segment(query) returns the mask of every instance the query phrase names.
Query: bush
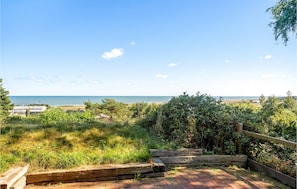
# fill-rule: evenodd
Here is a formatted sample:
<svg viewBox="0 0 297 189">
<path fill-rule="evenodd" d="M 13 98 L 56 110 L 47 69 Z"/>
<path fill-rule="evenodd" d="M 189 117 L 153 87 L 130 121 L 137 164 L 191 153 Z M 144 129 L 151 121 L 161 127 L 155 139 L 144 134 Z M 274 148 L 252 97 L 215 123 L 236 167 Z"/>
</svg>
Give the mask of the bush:
<svg viewBox="0 0 297 189">
<path fill-rule="evenodd" d="M 67 112 L 59 108 L 50 108 L 43 112 L 39 115 L 39 119 L 42 124 L 47 126 L 61 124 L 70 123 L 75 124 L 90 123 L 94 122 L 94 116 L 89 111 L 81 112 L 75 112 L 65 113 Z"/>
<path fill-rule="evenodd" d="M 160 135 L 163 139 L 169 143 L 174 143 L 176 148 L 183 147 L 200 147 L 205 148 L 208 150 L 216 150 L 217 153 L 222 153 L 233 154 L 236 152 L 235 147 L 234 124 L 228 113 L 225 105 L 221 104 L 221 101 L 207 95 L 202 95 L 198 93 L 196 96 L 190 96 L 185 93 L 178 97 L 174 97 L 167 103 L 160 107 L 157 111 L 152 113 L 138 123 L 143 127 L 152 130 Z"/>
</svg>

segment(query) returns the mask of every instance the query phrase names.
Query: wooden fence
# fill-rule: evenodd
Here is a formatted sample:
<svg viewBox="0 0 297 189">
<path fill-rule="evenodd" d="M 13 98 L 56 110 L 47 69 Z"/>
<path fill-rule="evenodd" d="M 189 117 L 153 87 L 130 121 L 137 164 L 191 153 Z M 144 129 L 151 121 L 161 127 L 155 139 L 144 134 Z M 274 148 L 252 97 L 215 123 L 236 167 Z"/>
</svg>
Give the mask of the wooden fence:
<svg viewBox="0 0 297 189">
<path fill-rule="evenodd" d="M 268 175 L 292 187 L 292 188 L 296 188 L 296 178 L 291 177 L 278 171 L 268 167 L 248 158 L 247 163 L 248 167 L 254 170 L 261 172 L 263 172 Z M 247 136 L 271 142 L 272 143 L 280 144 L 287 148 L 288 148 L 292 149 L 296 151 L 297 149 L 297 143 L 291 141 L 280 139 L 257 133 L 249 131 L 243 129 L 243 125 L 244 124 L 241 123 L 237 124 L 237 132 L 242 133 Z M 242 153 L 242 149 L 240 140 L 237 141 L 238 147 L 238 153 Z"/>
<path fill-rule="evenodd" d="M 278 144 L 282 144 L 285 147 L 295 150 L 297 149 L 297 143 L 290 141 L 277 138 L 261 134 L 249 131 L 243 129 L 243 125 L 244 124 L 241 123 L 237 124 L 237 132 L 242 133 L 247 136 L 249 136 L 255 138 L 260 139 L 274 143 Z M 239 152 L 240 154 L 241 152 L 241 146 L 238 146 Z"/>
</svg>

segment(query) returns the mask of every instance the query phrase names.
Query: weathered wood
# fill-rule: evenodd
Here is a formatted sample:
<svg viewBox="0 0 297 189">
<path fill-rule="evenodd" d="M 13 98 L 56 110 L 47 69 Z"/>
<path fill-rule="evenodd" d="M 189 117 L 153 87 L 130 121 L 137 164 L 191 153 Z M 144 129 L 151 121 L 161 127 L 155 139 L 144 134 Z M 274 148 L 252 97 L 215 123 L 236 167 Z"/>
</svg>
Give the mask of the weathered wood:
<svg viewBox="0 0 297 189">
<path fill-rule="evenodd" d="M 243 132 L 245 135 L 260 139 L 272 142 L 273 143 L 281 144 L 288 148 L 290 148 L 294 150 L 296 150 L 297 146 L 297 143 L 291 141 L 280 139 L 273 137 L 272 137 L 265 135 L 249 131 L 243 130 Z"/>
<path fill-rule="evenodd" d="M 164 172 L 165 170 L 165 164 L 158 158 L 153 158 L 153 168 L 154 172 Z"/>
<path fill-rule="evenodd" d="M 10 189 L 24 189 L 26 185 L 26 176 L 24 176 L 22 177 L 11 186 Z"/>
<path fill-rule="evenodd" d="M 165 175 L 158 173 L 158 171 L 162 171 L 162 166 L 158 164 L 159 168 L 154 168 L 154 164 L 144 163 L 146 164 L 130 164 L 122 165 L 106 166 L 102 166 L 98 168 L 89 169 L 87 170 L 83 169 L 79 170 L 57 171 L 39 173 L 27 174 L 27 184 L 45 183 L 70 182 L 93 181 L 114 180 L 124 178 L 134 178 L 138 174 L 145 176 L 151 176 L 155 177 L 161 175 Z"/>
<path fill-rule="evenodd" d="M 285 174 L 271 168 L 261 164 L 251 159 L 248 159 L 247 163 L 249 168 L 250 168 L 259 172 L 262 172 L 274 178 L 275 178 L 283 183 L 288 185 L 294 188 L 296 188 L 296 178 L 291 177 Z"/>
<path fill-rule="evenodd" d="M 204 155 L 202 156 L 186 156 L 166 157 L 160 157 L 161 161 L 166 165 L 170 166 L 179 165 L 198 165 L 196 166 L 205 165 L 222 165 L 226 166 L 233 165 L 237 165 L 245 168 L 247 160 L 247 156 L 245 155 Z"/>
<path fill-rule="evenodd" d="M 238 154 L 242 154 L 242 144 L 241 139 L 237 139 L 236 142 L 237 146 Z M 236 126 L 236 128 L 237 132 L 241 134 L 243 130 L 243 124 L 242 123 L 238 123 Z"/>
<path fill-rule="evenodd" d="M 27 166 L 21 167 L 12 168 L 6 172 L 1 176 L 0 185 L 0 189 L 7 189 L 9 188 L 26 174 L 28 170 L 29 166 L 30 165 L 25 165 Z"/>
<path fill-rule="evenodd" d="M 195 156 L 204 154 L 202 149 L 186 149 L 170 150 L 162 150 L 154 149 L 150 149 L 150 154 L 151 152 L 152 157 L 164 157 L 181 156 Z"/>
<path fill-rule="evenodd" d="M 243 124 L 242 123 L 238 123 L 236 126 L 236 128 L 237 132 L 242 133 L 243 129 Z"/>
</svg>

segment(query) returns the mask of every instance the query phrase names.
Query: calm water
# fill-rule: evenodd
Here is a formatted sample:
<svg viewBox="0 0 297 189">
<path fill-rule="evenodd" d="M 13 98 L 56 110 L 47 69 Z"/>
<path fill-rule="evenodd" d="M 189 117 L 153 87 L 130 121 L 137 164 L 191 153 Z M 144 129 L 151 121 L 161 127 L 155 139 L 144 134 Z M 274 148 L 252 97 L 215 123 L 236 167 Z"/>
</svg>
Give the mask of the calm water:
<svg viewBox="0 0 297 189">
<path fill-rule="evenodd" d="M 95 102 L 101 103 L 103 99 L 110 98 L 111 98 L 119 102 L 128 103 L 142 102 L 153 103 L 160 103 L 167 102 L 173 97 L 171 96 L 10 96 L 11 102 L 16 105 L 42 104 L 47 104 L 51 106 L 73 105 L 84 105 L 84 102 L 88 102 L 89 101 L 93 103 L 97 103 Z M 245 99 L 252 100 L 257 99 L 260 97 L 250 96 L 223 96 L 223 99 L 228 100 L 238 100 Z M 220 97 L 216 97 L 214 98 L 218 98 Z"/>
<path fill-rule="evenodd" d="M 167 102 L 173 97 L 167 96 L 10 96 L 11 102 L 16 105 L 40 104 L 47 104 L 51 106 L 72 105 L 84 105 L 84 102 L 88 102 L 89 101 L 93 103 L 97 103 L 95 102 L 101 103 L 103 99 L 110 98 L 111 98 L 119 102 L 128 103 L 143 102 L 152 103 L 156 103 Z"/>
</svg>

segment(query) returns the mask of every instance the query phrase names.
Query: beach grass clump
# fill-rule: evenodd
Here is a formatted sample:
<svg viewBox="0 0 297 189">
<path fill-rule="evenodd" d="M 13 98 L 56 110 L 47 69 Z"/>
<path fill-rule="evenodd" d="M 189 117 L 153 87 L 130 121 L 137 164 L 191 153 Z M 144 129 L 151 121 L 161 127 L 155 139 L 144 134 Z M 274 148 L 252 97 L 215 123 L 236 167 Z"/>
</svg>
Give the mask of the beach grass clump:
<svg viewBox="0 0 297 189">
<path fill-rule="evenodd" d="M 71 123 L 45 125 L 41 123 L 34 126 L 24 123 L 22 126 L 20 122 L 14 127 L 13 124 L 3 125 L 1 129 L 0 152 L 0 172 L 4 172 L 10 167 L 14 165 L 30 164 L 30 171 L 39 171 L 53 169 L 66 169 L 80 166 L 110 164 L 138 162 L 146 162 L 150 158 L 149 149 L 158 146 L 158 142 L 144 129 L 136 125 L 107 124 L 99 122 L 85 123 L 79 123 L 75 124 Z"/>
</svg>

